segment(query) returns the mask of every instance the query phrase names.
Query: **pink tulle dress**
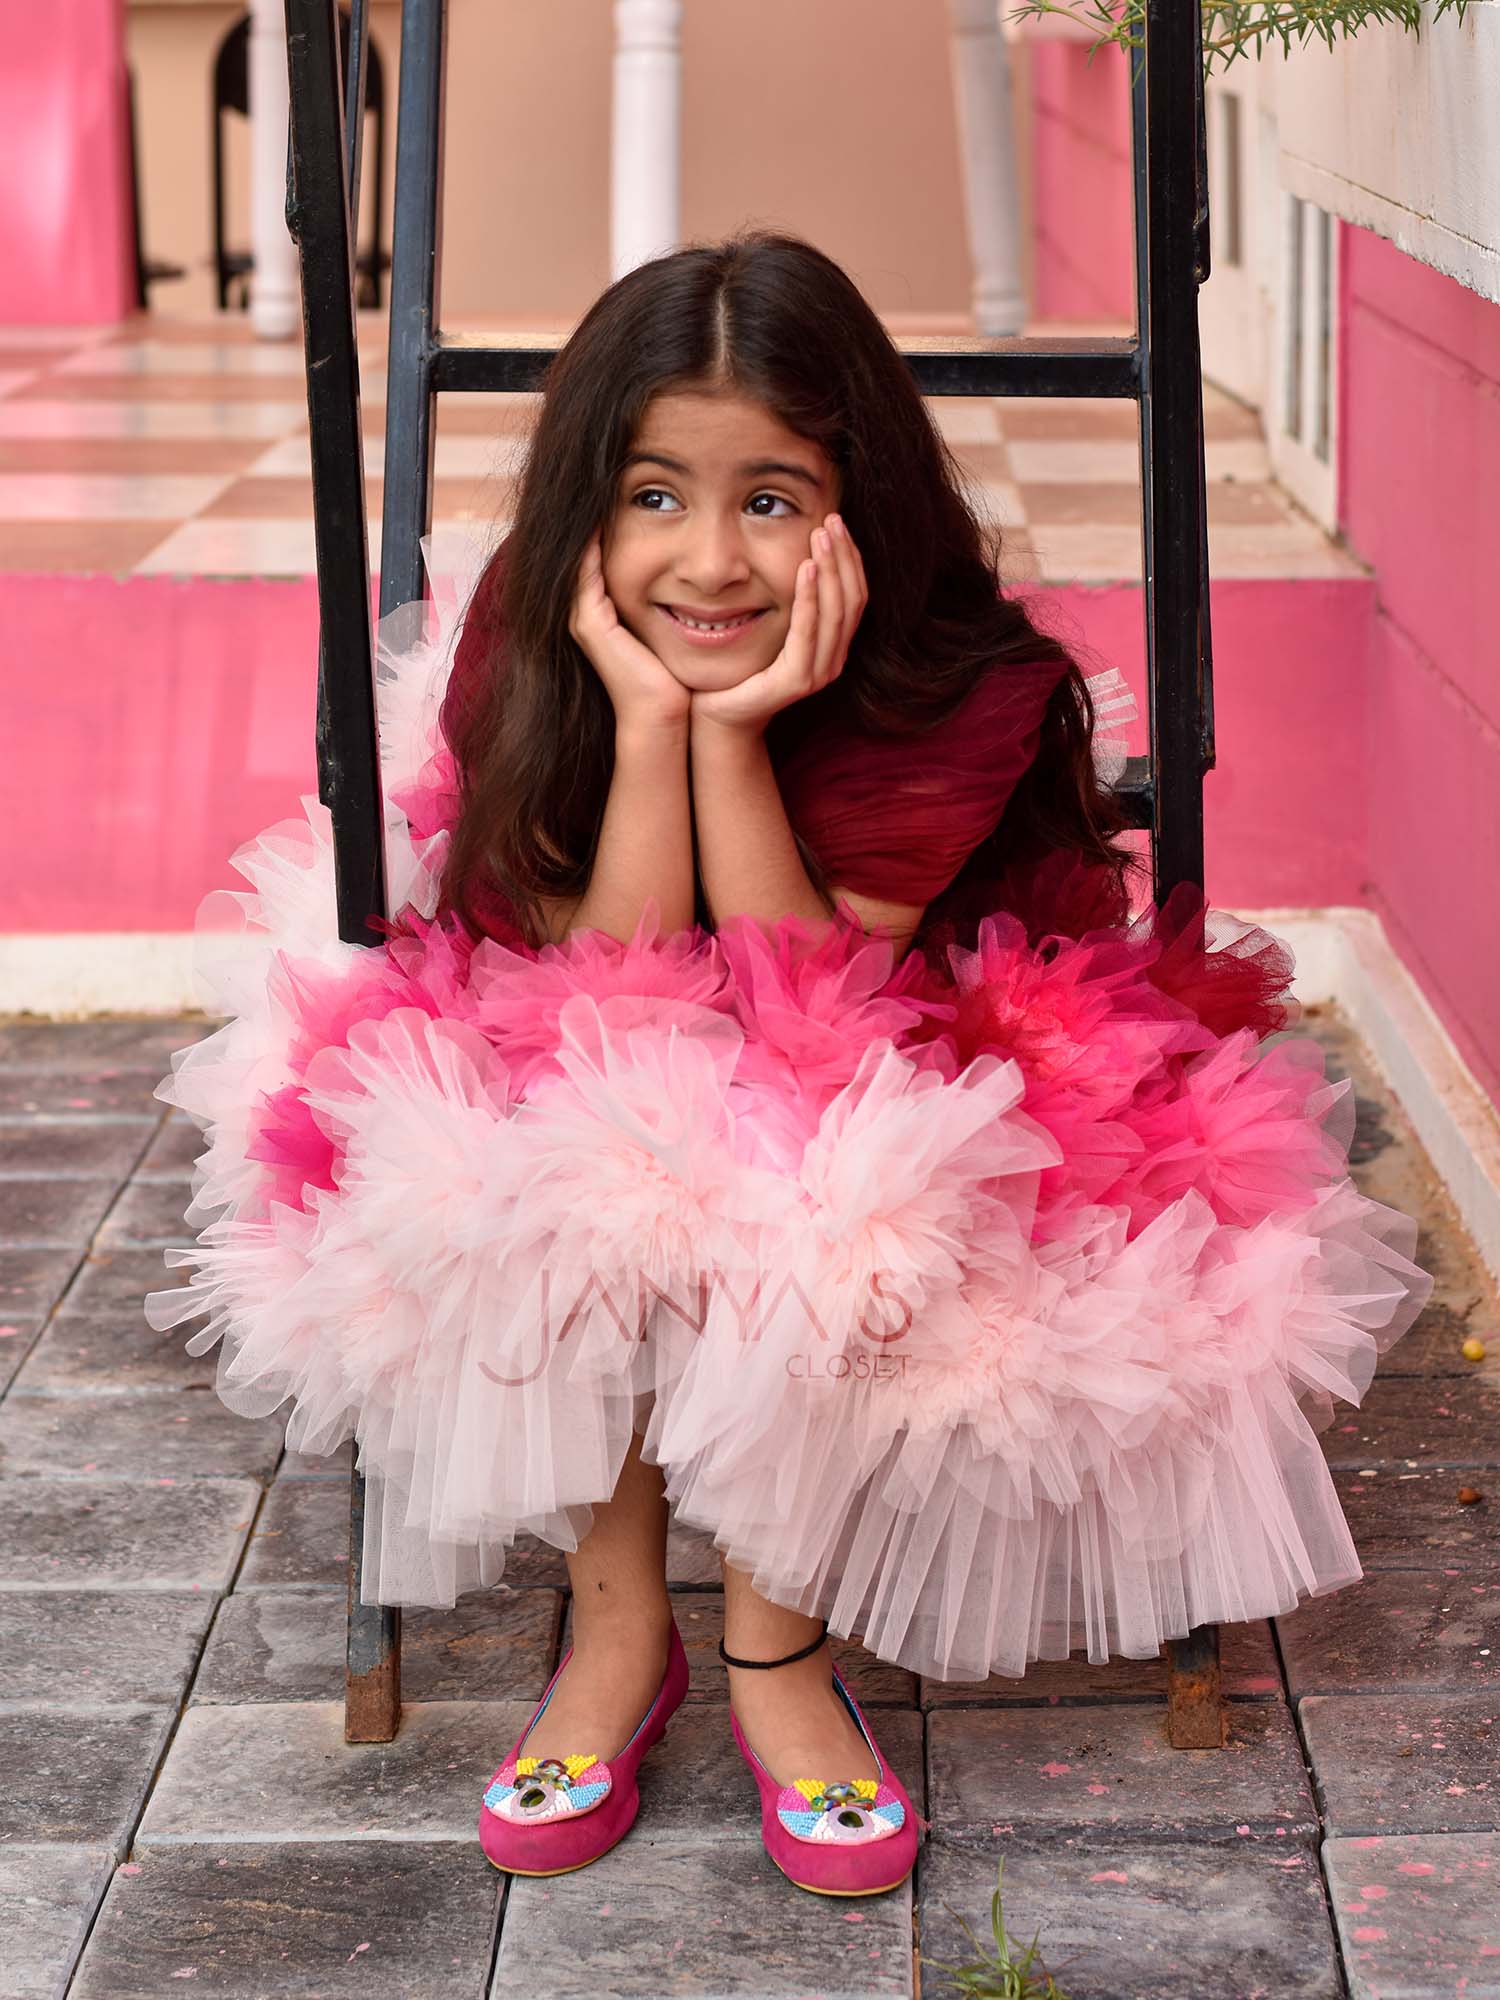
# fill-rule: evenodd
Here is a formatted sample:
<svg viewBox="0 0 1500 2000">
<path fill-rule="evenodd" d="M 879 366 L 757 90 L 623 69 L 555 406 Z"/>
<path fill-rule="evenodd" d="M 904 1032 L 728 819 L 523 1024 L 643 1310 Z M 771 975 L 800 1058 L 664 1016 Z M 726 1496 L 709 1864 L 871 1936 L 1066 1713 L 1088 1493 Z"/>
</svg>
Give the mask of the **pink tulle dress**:
<svg viewBox="0 0 1500 2000">
<path fill-rule="evenodd" d="M 519 1533 L 575 1548 L 639 1430 L 682 1521 L 702 1527 L 762 1591 L 901 1665 L 948 1681 L 1021 1674 L 1034 1658 L 1149 1656 L 1199 1622 L 1261 1619 L 1363 1574 L 1318 1441 L 1338 1399 L 1354 1404 L 1429 1295 L 1412 1219 L 1357 1192 L 1348 1171 L 1353 1086 L 1327 1080 L 1320 1044 L 1295 1032 L 1291 955 L 1272 935 L 1211 909 L 1195 931 L 1188 890 L 1133 916 L 1109 911 L 1097 876 L 1057 856 L 989 882 L 965 870 L 1027 768 L 1056 667 L 998 670 L 921 743 L 806 739 L 777 771 L 790 819 L 840 887 L 952 910 L 954 943 L 900 960 L 844 907 L 823 927 L 738 921 L 662 936 L 650 911 L 628 944 L 591 931 L 533 950 L 497 905 L 479 943 L 435 915 L 455 785 L 440 718 L 470 595 L 463 578 L 435 579 L 432 600 L 381 622 L 379 672 L 393 934 L 374 951 L 337 942 L 328 817 L 316 803 L 240 850 L 235 937 L 206 906 L 202 937 L 222 1029 L 179 1055 L 161 1093 L 202 1125 L 186 1284 L 147 1301 L 157 1328 L 207 1315 L 189 1351 L 220 1345 L 219 1395 L 249 1417 L 288 1407 L 288 1444 L 322 1454 L 353 1435 L 367 1480 L 366 1601 L 437 1606 L 497 1581 Z M 1129 703 L 1114 674 L 1094 687 L 1105 709 Z"/>
</svg>

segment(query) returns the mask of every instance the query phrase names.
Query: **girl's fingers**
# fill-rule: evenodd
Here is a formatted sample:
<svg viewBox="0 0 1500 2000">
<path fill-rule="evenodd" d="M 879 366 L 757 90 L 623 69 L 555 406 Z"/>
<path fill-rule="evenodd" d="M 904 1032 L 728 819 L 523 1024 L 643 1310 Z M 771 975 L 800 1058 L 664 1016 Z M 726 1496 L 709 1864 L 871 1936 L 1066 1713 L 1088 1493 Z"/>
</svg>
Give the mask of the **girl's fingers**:
<svg viewBox="0 0 1500 2000">
<path fill-rule="evenodd" d="M 833 536 L 827 529 L 817 531 L 825 536 L 828 543 L 826 552 L 818 547 L 818 535 L 814 535 L 814 548 L 818 561 L 818 639 L 814 664 L 814 687 L 821 687 L 830 679 L 841 664 L 844 641 L 844 590 L 833 548 Z"/>
<path fill-rule="evenodd" d="M 864 596 L 861 578 L 852 542 L 840 525 L 829 530 L 843 591 L 843 645 L 846 653 L 863 610 Z"/>
</svg>

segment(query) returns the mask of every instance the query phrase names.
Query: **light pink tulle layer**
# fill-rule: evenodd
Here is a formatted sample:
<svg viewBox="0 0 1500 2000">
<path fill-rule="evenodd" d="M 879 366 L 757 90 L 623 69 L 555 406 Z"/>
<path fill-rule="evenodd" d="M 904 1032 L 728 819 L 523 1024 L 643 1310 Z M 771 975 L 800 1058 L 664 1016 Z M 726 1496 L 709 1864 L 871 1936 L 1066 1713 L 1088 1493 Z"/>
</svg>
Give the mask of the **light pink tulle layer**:
<svg viewBox="0 0 1500 2000">
<path fill-rule="evenodd" d="M 882 1658 L 945 1679 L 975 1679 L 1074 1651 L 1147 1657 L 1197 1623 L 1263 1617 L 1358 1579 L 1361 1569 L 1317 1440 L 1338 1399 L 1355 1403 L 1429 1294 L 1411 1218 L 1360 1195 L 1346 1171 L 1354 1101 L 1308 1037 L 1268 1038 L 1267 988 L 1226 1028 L 1224 974 L 1287 961 L 1267 936 L 1211 914 L 1207 955 L 1150 912 L 1132 927 L 1029 945 L 1020 922 L 999 914 L 939 974 L 841 920 L 815 931 L 741 923 L 660 938 L 651 912 L 628 946 L 590 932 L 539 952 L 491 940 L 472 952 L 415 915 L 377 952 L 326 943 L 327 839 L 315 816 L 241 856 L 259 957 L 233 964 L 220 991 L 230 1025 L 183 1055 L 163 1092 L 204 1126 L 188 1284 L 147 1302 L 158 1328 L 207 1314 L 190 1351 L 221 1343 L 219 1394 L 247 1416 L 290 1406 L 288 1442 L 320 1453 L 355 1435 L 368 1481 L 365 1595 L 385 1603 L 440 1604 L 497 1579 L 518 1532 L 575 1547 L 639 1428 L 682 1520 L 702 1526 L 765 1593 L 857 1634 Z M 392 858 L 402 900 L 428 909 L 438 846 L 413 843 Z"/>
</svg>

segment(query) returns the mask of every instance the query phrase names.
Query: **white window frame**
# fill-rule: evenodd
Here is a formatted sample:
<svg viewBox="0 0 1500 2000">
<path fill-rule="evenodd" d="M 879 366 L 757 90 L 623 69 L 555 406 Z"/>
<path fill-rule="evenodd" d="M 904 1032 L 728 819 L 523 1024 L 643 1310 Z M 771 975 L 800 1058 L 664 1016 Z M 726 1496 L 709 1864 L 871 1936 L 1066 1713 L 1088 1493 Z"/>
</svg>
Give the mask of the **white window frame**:
<svg viewBox="0 0 1500 2000">
<path fill-rule="evenodd" d="M 1341 233 L 1338 218 L 1279 186 L 1275 192 L 1278 263 L 1274 289 L 1268 401 L 1263 416 L 1274 477 L 1328 533 L 1338 533 L 1338 454 L 1339 450 Z"/>
</svg>

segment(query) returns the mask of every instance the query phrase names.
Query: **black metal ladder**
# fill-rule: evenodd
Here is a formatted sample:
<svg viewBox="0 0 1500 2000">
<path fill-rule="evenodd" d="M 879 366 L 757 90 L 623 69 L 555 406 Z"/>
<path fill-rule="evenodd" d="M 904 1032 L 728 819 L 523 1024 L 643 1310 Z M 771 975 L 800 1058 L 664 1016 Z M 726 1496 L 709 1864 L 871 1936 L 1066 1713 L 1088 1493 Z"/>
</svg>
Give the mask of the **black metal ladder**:
<svg viewBox="0 0 1500 2000">
<path fill-rule="evenodd" d="M 1056 396 L 1134 399 L 1139 409 L 1149 729 L 1148 756 L 1130 760 L 1118 787 L 1137 826 L 1150 830 L 1156 900 L 1182 881 L 1203 884 L 1202 780 L 1214 761 L 1205 487 L 1197 290 L 1209 274 L 1209 230 L 1200 16 L 1197 0 L 1148 0 L 1143 45 L 1131 71 L 1137 333 L 1124 339 L 910 339 L 898 342 L 924 395 Z M 350 215 L 357 213 L 368 0 L 353 0 L 348 77 L 341 79 L 336 0 L 286 0 L 292 117 L 287 212 L 301 262 L 320 619 L 318 726 L 319 790 L 334 825 L 339 937 L 354 943 L 378 943 L 372 921 L 386 914 Z M 447 0 L 404 0 L 402 26 L 390 306 L 380 612 L 423 596 L 421 538 L 430 528 L 436 396 L 442 392 L 534 392 L 557 343 L 545 338 L 505 343 L 441 333 L 438 316 Z M 365 1481 L 352 1474 L 345 1739 L 357 1743 L 393 1739 L 400 1720 L 400 1610 L 360 1602 Z M 1181 1748 L 1222 1747 L 1225 1737 L 1217 1626 L 1205 1625 L 1166 1646 L 1169 1741 Z"/>
</svg>

